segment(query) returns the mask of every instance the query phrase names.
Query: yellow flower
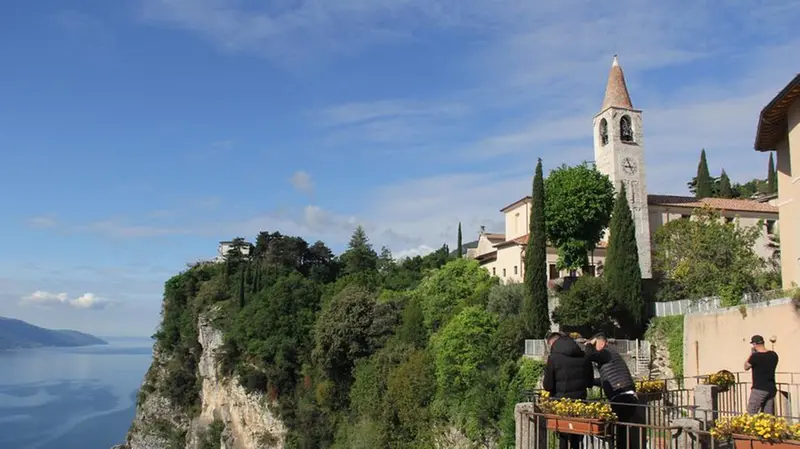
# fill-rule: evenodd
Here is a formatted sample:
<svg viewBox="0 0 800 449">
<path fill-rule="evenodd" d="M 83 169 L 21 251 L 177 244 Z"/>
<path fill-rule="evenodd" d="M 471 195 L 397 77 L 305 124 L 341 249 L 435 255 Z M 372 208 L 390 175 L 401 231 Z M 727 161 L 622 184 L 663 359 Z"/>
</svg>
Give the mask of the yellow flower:
<svg viewBox="0 0 800 449">
<path fill-rule="evenodd" d="M 643 380 L 637 381 L 636 386 L 637 392 L 644 393 L 652 393 L 661 392 L 666 389 L 666 385 L 663 380 L 655 379 L 650 380 Z"/>
<path fill-rule="evenodd" d="M 549 399 L 543 398 L 539 404 L 544 413 L 549 414 L 566 417 L 571 417 L 587 419 L 595 419 L 607 421 L 612 421 L 616 420 L 616 416 L 608 403 L 595 401 L 591 402 L 564 398 L 560 399 Z"/>
<path fill-rule="evenodd" d="M 711 431 L 713 437 L 720 440 L 729 439 L 734 435 L 744 435 L 760 439 L 761 440 L 773 443 L 800 438 L 800 425 L 796 425 L 790 426 L 785 419 L 763 413 L 759 413 L 754 415 L 743 415 L 732 417 L 719 418 L 715 423 L 715 427 Z"/>
<path fill-rule="evenodd" d="M 718 386 L 721 390 L 727 390 L 736 383 L 736 378 L 734 374 L 726 370 L 722 370 L 718 372 L 707 376 L 705 380 L 706 384 Z"/>
</svg>

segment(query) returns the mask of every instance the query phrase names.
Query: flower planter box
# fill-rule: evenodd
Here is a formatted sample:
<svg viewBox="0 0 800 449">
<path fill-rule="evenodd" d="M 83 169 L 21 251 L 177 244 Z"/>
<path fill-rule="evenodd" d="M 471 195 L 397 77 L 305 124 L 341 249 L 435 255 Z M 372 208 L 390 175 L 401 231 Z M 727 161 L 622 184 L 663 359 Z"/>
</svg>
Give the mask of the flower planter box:
<svg viewBox="0 0 800 449">
<path fill-rule="evenodd" d="M 560 433 L 564 433 L 603 437 L 608 436 L 609 432 L 609 426 L 607 422 L 599 420 L 557 416 L 555 415 L 545 415 L 547 423 L 547 429 L 553 431 Z"/>
<path fill-rule="evenodd" d="M 744 435 L 733 435 L 734 449 L 800 449 L 800 441 L 786 441 L 773 443 Z"/>
<path fill-rule="evenodd" d="M 659 401 L 663 398 L 663 391 L 655 391 L 657 392 L 639 393 L 638 392 L 638 396 L 641 400 L 641 402 L 646 403 L 652 402 Z"/>
</svg>

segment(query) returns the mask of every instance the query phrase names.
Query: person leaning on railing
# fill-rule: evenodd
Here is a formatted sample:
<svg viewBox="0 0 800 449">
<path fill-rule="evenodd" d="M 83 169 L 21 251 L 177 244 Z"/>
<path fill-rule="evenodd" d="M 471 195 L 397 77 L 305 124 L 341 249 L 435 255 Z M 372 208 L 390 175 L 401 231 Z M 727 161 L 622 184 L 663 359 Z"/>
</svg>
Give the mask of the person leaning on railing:
<svg viewBox="0 0 800 449">
<path fill-rule="evenodd" d="M 587 389 L 592 387 L 593 373 L 591 363 L 585 359 L 584 353 L 576 342 L 569 336 L 558 333 L 550 333 L 544 337 L 550 349 L 550 353 L 546 362 L 542 382 L 543 389 L 548 392 L 551 398 L 587 399 Z M 582 439 L 581 435 L 562 433 L 559 437 L 559 449 L 579 449 Z"/>
<path fill-rule="evenodd" d="M 595 384 L 601 386 L 605 395 L 609 400 L 611 407 L 618 419 L 616 434 L 617 449 L 639 449 L 641 445 L 641 431 L 639 427 L 624 424 L 643 424 L 645 420 L 643 416 L 643 410 L 639 403 L 634 380 L 627 365 L 618 352 L 608 348 L 606 335 L 599 333 L 585 343 L 585 352 L 587 360 L 596 364 L 601 377 L 595 380 Z"/>
</svg>

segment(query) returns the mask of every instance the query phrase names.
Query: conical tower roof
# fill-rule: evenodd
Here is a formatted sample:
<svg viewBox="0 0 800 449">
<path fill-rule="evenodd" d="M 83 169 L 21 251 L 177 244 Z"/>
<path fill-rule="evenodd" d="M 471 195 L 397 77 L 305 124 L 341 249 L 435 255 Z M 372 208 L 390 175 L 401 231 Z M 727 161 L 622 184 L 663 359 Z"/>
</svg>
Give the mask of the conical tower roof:
<svg viewBox="0 0 800 449">
<path fill-rule="evenodd" d="M 618 61 L 617 55 L 614 55 L 612 66 L 609 73 L 607 85 L 604 98 L 601 109 L 603 111 L 610 107 L 616 107 L 620 108 L 633 109 L 632 105 L 626 84 L 623 71 Z"/>
</svg>

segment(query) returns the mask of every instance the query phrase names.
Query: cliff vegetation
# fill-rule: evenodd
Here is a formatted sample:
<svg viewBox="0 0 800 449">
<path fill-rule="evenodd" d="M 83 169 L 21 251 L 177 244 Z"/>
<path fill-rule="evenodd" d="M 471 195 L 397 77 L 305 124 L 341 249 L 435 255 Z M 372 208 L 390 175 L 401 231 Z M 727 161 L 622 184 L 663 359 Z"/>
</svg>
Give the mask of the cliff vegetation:
<svg viewBox="0 0 800 449">
<path fill-rule="evenodd" d="M 140 393 L 137 416 L 126 446 L 132 449 L 179 448 L 382 448 L 509 448 L 514 446 L 513 407 L 538 380 L 542 365 L 522 358 L 524 326 L 519 314 L 525 292 L 520 285 L 501 285 L 474 261 L 453 257 L 446 246 L 428 255 L 395 260 L 387 248 L 375 252 L 362 228 L 356 229 L 346 251 L 337 258 L 323 242 L 310 244 L 300 238 L 265 232 L 259 234 L 249 257 L 241 255 L 245 242 L 240 238 L 223 263 L 196 264 L 166 282 L 161 326 L 155 335 L 154 361 Z"/>
</svg>

